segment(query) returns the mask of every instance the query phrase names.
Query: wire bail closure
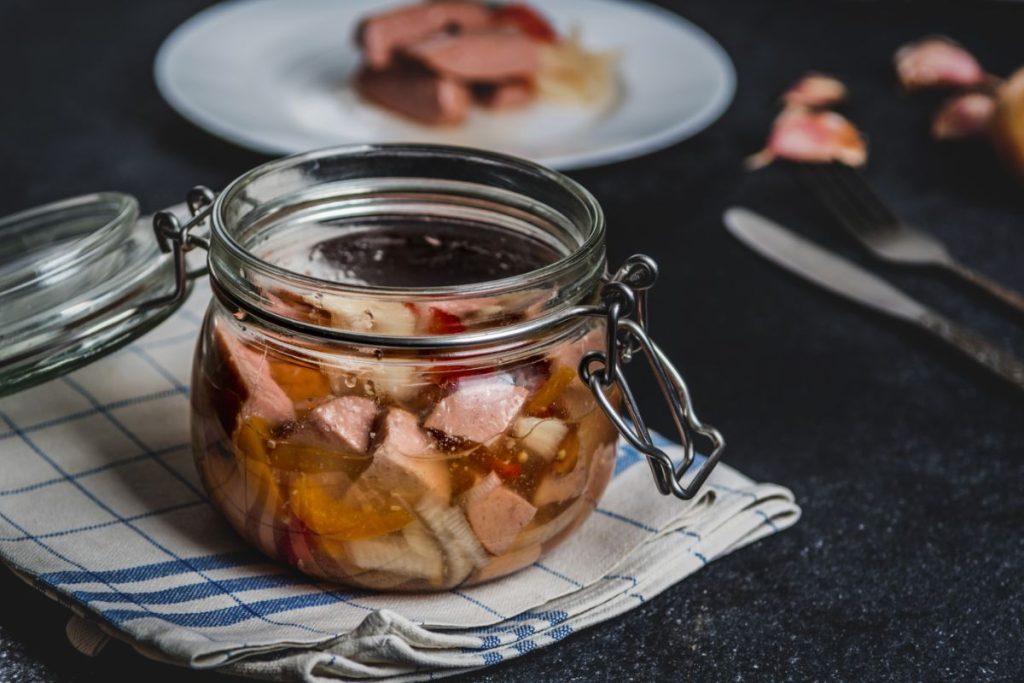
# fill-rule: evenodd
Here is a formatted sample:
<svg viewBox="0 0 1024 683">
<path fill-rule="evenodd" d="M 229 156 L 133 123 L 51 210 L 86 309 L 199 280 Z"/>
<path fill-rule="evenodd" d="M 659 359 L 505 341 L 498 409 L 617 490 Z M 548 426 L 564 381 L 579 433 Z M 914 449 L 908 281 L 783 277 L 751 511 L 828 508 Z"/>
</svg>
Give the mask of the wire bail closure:
<svg viewBox="0 0 1024 683">
<path fill-rule="evenodd" d="M 687 386 L 680 374 L 648 334 L 647 292 L 657 280 L 657 265 L 649 256 L 635 255 L 629 258 L 602 289 L 603 306 L 606 317 L 606 350 L 585 353 L 578 369 L 582 381 L 587 384 L 601 408 L 628 443 L 646 456 L 659 491 L 663 495 L 671 494 L 682 499 L 693 498 L 718 462 L 726 444 L 718 430 L 701 422 L 695 413 Z M 644 355 L 669 406 L 684 453 L 682 460 L 677 465 L 665 451 L 657 447 L 642 418 L 638 404 L 622 369 L 639 353 Z M 703 437 L 711 447 L 711 452 L 685 485 L 682 480 L 696 459 L 694 437 Z M 616 385 L 622 395 L 626 417 L 618 412 L 605 392 Z"/>
<path fill-rule="evenodd" d="M 187 194 L 186 202 L 191 216 L 190 220 L 183 225 L 172 211 L 165 210 L 155 213 L 153 219 L 153 229 L 161 252 L 172 254 L 174 273 L 174 289 L 167 294 L 142 303 L 138 308 L 143 309 L 176 304 L 185 298 L 188 290 L 188 282 L 208 274 L 208 266 L 189 270 L 185 255 L 196 247 L 209 251 L 209 238 L 192 233 L 193 230 L 204 223 L 210 215 L 215 197 L 214 192 L 205 186 L 195 186 Z"/>
</svg>

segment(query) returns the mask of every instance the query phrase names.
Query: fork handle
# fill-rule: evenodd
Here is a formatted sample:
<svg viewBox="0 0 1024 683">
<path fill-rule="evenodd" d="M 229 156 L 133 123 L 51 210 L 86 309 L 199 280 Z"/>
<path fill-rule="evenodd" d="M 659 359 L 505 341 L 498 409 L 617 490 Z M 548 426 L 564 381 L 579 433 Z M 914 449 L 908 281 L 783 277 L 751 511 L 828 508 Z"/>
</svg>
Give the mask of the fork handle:
<svg viewBox="0 0 1024 683">
<path fill-rule="evenodd" d="M 1019 313 L 1024 314 L 1024 295 L 1001 284 L 980 273 L 969 268 L 955 261 L 951 261 L 943 264 L 946 268 L 964 280 L 987 292 L 1015 310 Z"/>
<path fill-rule="evenodd" d="M 1024 363 L 1011 353 L 997 346 L 973 332 L 935 313 L 929 312 L 917 317 L 917 322 L 926 329 L 932 332 L 992 372 L 1007 380 L 1018 388 L 1024 391 Z"/>
</svg>

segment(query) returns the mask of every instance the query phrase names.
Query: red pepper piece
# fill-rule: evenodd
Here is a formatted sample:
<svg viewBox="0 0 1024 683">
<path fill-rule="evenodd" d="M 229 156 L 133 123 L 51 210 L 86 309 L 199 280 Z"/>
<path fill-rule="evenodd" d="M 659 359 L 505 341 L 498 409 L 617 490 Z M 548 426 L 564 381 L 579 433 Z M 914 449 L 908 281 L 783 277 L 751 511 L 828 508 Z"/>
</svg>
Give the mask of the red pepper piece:
<svg viewBox="0 0 1024 683">
<path fill-rule="evenodd" d="M 494 19 L 496 23 L 515 26 L 526 35 L 539 41 L 553 43 L 558 41 L 557 33 L 548 21 L 535 9 L 524 3 L 510 3 L 497 9 L 494 14 Z"/>
<path fill-rule="evenodd" d="M 467 329 L 458 316 L 435 307 L 429 307 L 429 312 L 430 316 L 428 326 L 428 330 L 430 334 L 439 335 L 454 334 L 463 332 Z"/>
<path fill-rule="evenodd" d="M 522 466 L 517 462 L 508 462 L 495 458 L 491 460 L 491 469 L 501 478 L 506 481 L 510 481 L 519 477 L 522 472 Z"/>
</svg>

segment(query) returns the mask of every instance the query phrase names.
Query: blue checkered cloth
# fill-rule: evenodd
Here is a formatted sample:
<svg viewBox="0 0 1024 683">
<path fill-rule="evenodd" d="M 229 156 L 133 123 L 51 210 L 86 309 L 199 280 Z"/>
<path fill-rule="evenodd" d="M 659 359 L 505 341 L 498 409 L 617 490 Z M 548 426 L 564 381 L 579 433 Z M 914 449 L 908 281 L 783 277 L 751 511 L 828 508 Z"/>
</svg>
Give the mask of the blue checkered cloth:
<svg viewBox="0 0 1024 683">
<path fill-rule="evenodd" d="M 513 576 L 481 586 L 423 595 L 377 593 L 316 582 L 273 562 L 245 545 L 208 504 L 193 467 L 188 438 L 188 403 L 191 354 L 209 290 L 201 285 L 181 310 L 141 340 L 70 375 L 0 401 L 0 559 L 31 584 L 72 608 L 68 635 L 81 650 L 94 653 L 112 636 L 126 641 L 147 656 L 192 667 L 217 668 L 236 674 L 287 680 L 330 681 L 371 678 L 410 681 L 457 673 L 514 658 L 633 608 L 720 556 L 794 524 L 800 514 L 790 491 L 777 485 L 755 483 L 727 466 L 719 464 L 700 497 L 687 503 L 658 495 L 640 453 L 621 445 L 613 480 L 591 518 L 557 550 Z"/>
</svg>

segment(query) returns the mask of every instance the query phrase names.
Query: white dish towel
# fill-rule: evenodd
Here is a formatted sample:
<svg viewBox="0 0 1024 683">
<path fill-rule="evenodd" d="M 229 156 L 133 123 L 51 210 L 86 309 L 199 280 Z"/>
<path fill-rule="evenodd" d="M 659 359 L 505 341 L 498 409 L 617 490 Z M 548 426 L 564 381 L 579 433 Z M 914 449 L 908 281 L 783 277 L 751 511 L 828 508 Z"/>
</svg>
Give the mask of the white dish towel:
<svg viewBox="0 0 1024 683">
<path fill-rule="evenodd" d="M 615 477 L 590 519 L 560 548 L 519 573 L 490 584 L 435 594 L 412 595 L 375 593 L 314 582 L 270 561 L 241 542 L 206 501 L 194 470 L 188 442 L 188 389 L 192 348 L 209 289 L 201 285 L 181 310 L 141 340 L 70 375 L 0 401 L 0 558 L 23 578 L 74 610 L 67 634 L 81 651 L 96 653 L 110 636 L 125 640 L 147 656 L 179 664 L 263 678 L 315 681 L 378 679 L 416 681 L 461 672 L 511 659 L 638 606 L 714 559 L 794 524 L 801 514 L 789 490 L 776 485 L 756 483 L 720 463 L 700 496 L 689 503 L 658 495 L 640 454 L 620 445 Z"/>
</svg>

